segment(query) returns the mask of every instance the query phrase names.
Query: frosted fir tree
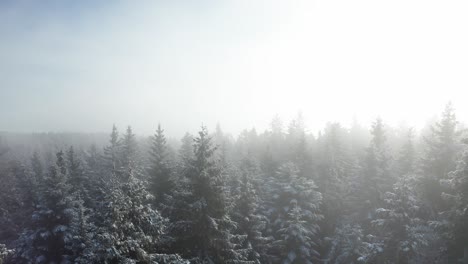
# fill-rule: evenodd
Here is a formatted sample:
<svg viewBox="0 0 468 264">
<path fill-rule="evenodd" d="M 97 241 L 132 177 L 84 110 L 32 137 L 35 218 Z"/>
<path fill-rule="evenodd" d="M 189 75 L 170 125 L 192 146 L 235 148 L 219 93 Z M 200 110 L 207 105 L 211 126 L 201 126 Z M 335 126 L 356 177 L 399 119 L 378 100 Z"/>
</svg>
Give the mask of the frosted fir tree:
<svg viewBox="0 0 468 264">
<path fill-rule="evenodd" d="M 135 170 L 137 167 L 137 157 L 138 145 L 136 139 L 136 137 L 132 130 L 131 126 L 128 126 L 126 132 L 123 136 L 122 140 L 121 141 L 121 146 L 122 150 L 121 151 L 122 169 L 124 172 L 128 172 L 130 170 Z"/>
<path fill-rule="evenodd" d="M 381 250 L 372 256 L 368 256 L 369 259 L 385 260 L 393 260 L 397 263 L 414 263 L 416 259 L 422 259 L 428 246 L 431 242 L 431 237 L 434 232 L 428 222 L 424 220 L 425 212 L 422 204 L 416 191 L 416 186 L 418 179 L 413 175 L 406 175 L 399 178 L 393 187 L 392 191 L 386 193 L 384 197 L 384 207 L 376 209 L 376 219 L 372 220 L 373 227 L 371 232 L 372 236 L 381 243 Z"/>
<path fill-rule="evenodd" d="M 116 260 L 120 263 L 150 263 L 151 254 L 157 253 L 157 246 L 161 238 L 165 231 L 167 220 L 160 215 L 159 212 L 151 207 L 153 197 L 146 191 L 144 182 L 134 177 L 130 172 L 125 177 L 127 180 L 121 183 L 109 192 L 106 198 L 106 202 L 101 209 L 105 219 L 103 224 L 98 228 L 95 240 L 97 240 L 94 251 L 98 262 L 109 263 Z"/>
<path fill-rule="evenodd" d="M 448 191 L 445 187 L 440 185 L 440 180 L 447 179 L 448 172 L 455 170 L 456 166 L 456 156 L 461 147 L 459 140 L 460 132 L 458 129 L 458 122 L 456 118 L 452 104 L 448 103 L 445 108 L 440 121 L 431 127 L 431 133 L 428 137 L 424 138 L 425 143 L 425 152 L 422 161 L 422 168 L 424 176 L 421 183 L 424 187 L 424 198 L 433 211 L 433 217 L 436 217 L 437 213 L 445 210 L 449 207 L 441 197 L 441 193 Z"/>
<path fill-rule="evenodd" d="M 227 263 L 246 260 L 248 254 L 244 251 L 235 249 L 234 238 L 232 232 L 235 227 L 235 223 L 229 218 L 227 209 L 226 198 L 224 195 L 225 188 L 223 184 L 223 175 L 219 165 L 218 166 L 213 157 L 215 149 L 212 144 L 206 128 L 202 127 L 198 137 L 194 141 L 194 157 L 191 161 L 189 167 L 185 169 L 188 182 L 178 193 L 173 204 L 173 221 L 171 224 L 171 234 L 175 237 L 176 241 L 174 245 L 176 252 L 181 252 L 184 256 L 197 258 L 199 262 L 208 263 Z"/>
<path fill-rule="evenodd" d="M 123 162 L 121 158 L 122 152 L 121 141 L 119 137 L 119 133 L 117 128 L 114 123 L 110 136 L 109 145 L 105 146 L 103 155 L 105 162 L 107 170 L 110 174 L 108 176 L 106 180 L 114 180 L 118 178 L 120 174 L 122 163 Z"/>
<path fill-rule="evenodd" d="M 0 157 L 0 180 L 1 178 L 0 191 L 0 243 L 4 243 L 9 247 L 12 240 L 16 239 L 24 227 L 29 227 L 31 224 L 31 215 L 37 202 L 37 196 L 38 191 L 34 179 L 34 177 L 22 163 L 15 161 L 3 162 L 6 160 Z"/>
<path fill-rule="evenodd" d="M 322 260 L 324 264 L 350 264 L 363 263 L 357 259 L 361 260 L 366 257 L 366 253 L 368 253 L 368 250 L 364 235 L 363 230 L 359 224 L 354 224 L 344 223 L 337 226 L 333 236 L 327 238 L 327 239 L 331 245 L 326 255 Z"/>
<path fill-rule="evenodd" d="M 67 159 L 67 167 L 69 180 L 68 180 L 71 186 L 71 191 L 84 198 L 88 198 L 87 192 L 90 188 L 89 185 L 89 181 L 83 167 L 80 159 L 76 153 L 73 147 L 70 147 L 66 153 Z"/>
<path fill-rule="evenodd" d="M 232 218 L 237 224 L 236 233 L 244 236 L 242 243 L 242 248 L 248 251 L 248 260 L 258 263 L 266 263 L 269 259 L 267 254 L 270 247 L 271 247 L 272 237 L 267 237 L 263 234 L 265 231 L 268 219 L 260 213 L 261 205 L 262 202 L 257 194 L 256 188 L 253 183 L 256 171 L 255 166 L 250 158 L 245 158 L 242 163 L 242 173 L 240 181 L 238 194 L 232 214 Z"/>
<path fill-rule="evenodd" d="M 164 131 L 158 123 L 158 128 L 155 135 L 153 136 L 151 141 L 150 156 L 150 167 L 149 171 L 150 177 L 150 189 L 152 193 L 155 197 L 155 203 L 158 205 L 162 203 L 165 199 L 165 195 L 171 194 L 174 184 L 172 177 L 172 173 L 168 159 L 167 146 L 166 139 L 164 135 Z"/>
<path fill-rule="evenodd" d="M 319 259 L 318 247 L 321 243 L 319 232 L 319 223 L 323 218 L 320 212 L 320 205 L 322 201 L 322 197 L 321 193 L 317 191 L 317 187 L 311 179 L 304 177 L 298 175 L 299 171 L 296 165 L 292 163 L 287 163 L 281 166 L 275 177 L 272 177 L 268 187 L 271 196 L 269 214 L 270 221 L 272 222 L 272 233 L 275 239 L 273 251 L 274 260 L 287 263 L 304 263 L 305 260 L 311 261 Z"/>
<path fill-rule="evenodd" d="M 37 263 L 60 263 L 70 261 L 74 258 L 72 249 L 73 243 L 73 233 L 70 227 L 73 215 L 72 197 L 70 195 L 70 186 L 67 181 L 67 171 L 65 162 L 64 153 L 61 151 L 56 154 L 56 165 L 52 166 L 49 170 L 40 186 L 42 193 L 40 200 L 32 217 L 34 222 L 32 229 L 25 232 L 20 241 L 20 246 L 14 256 L 15 261 L 21 262 L 23 261 Z"/>
<path fill-rule="evenodd" d="M 339 123 L 334 123 L 328 125 L 320 143 L 320 148 L 322 155 L 317 156 L 318 170 L 317 184 L 323 195 L 323 201 L 322 210 L 324 217 L 329 220 L 324 222 L 322 232 L 327 235 L 333 232 L 336 222 L 340 220 L 339 216 L 346 212 L 345 203 L 350 201 L 345 201 L 345 197 L 351 188 L 350 183 L 350 179 L 354 170 L 343 141 L 343 138 L 346 132 Z"/>
<path fill-rule="evenodd" d="M 456 169 L 448 174 L 448 179 L 442 181 L 442 185 L 449 188 L 447 192 L 442 194 L 443 198 L 450 203 L 450 207 L 443 214 L 446 220 L 449 220 L 449 224 L 444 233 L 447 238 L 453 242 L 448 245 L 452 252 L 451 261 L 459 261 L 462 263 L 468 263 L 468 140 L 465 139 L 463 153 L 457 163 Z"/>
<path fill-rule="evenodd" d="M 363 195 L 364 205 L 365 205 L 362 212 L 365 215 L 372 215 L 374 210 L 382 205 L 385 193 L 391 189 L 394 180 L 390 171 L 390 161 L 391 161 L 384 129 L 384 125 L 381 119 L 379 117 L 372 125 L 371 132 L 372 138 L 366 154 L 363 174 L 363 178 L 361 180 L 361 191 Z"/>
<path fill-rule="evenodd" d="M 443 112 L 440 121 L 431 127 L 431 134 L 427 137 L 424 140 L 426 144 L 425 154 L 423 160 L 423 168 L 424 172 L 427 176 L 434 177 L 438 179 L 443 178 L 451 171 L 455 169 L 456 163 L 456 156 L 461 146 L 459 142 L 458 142 L 460 134 L 458 130 L 458 122 L 455 115 L 453 105 L 448 102 Z"/>
</svg>

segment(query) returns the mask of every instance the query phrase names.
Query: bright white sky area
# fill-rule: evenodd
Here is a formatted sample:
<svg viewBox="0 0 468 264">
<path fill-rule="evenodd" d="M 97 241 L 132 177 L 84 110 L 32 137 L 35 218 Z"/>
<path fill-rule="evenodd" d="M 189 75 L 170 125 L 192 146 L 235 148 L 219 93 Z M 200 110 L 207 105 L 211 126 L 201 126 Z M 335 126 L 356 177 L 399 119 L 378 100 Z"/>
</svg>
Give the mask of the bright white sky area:
<svg viewBox="0 0 468 264">
<path fill-rule="evenodd" d="M 311 132 L 323 127 L 327 121 L 338 121 L 347 127 L 354 116 L 365 126 L 378 116 L 393 127 L 403 121 L 420 129 L 430 118 L 440 113 L 447 102 L 452 101 L 460 120 L 468 122 L 468 1 L 395 0 L 389 1 L 312 0 L 158 1 L 1 1 L 0 10 L 0 130 L 24 132 L 42 131 L 109 132 L 114 122 L 123 130 L 126 125 L 132 125 L 137 134 L 151 134 L 159 121 L 170 135 L 180 136 L 186 131 L 194 132 L 203 123 L 213 130 L 218 120 L 224 130 L 236 134 L 243 129 L 255 127 L 262 132 L 277 113 L 286 123 L 301 110 Z"/>
</svg>

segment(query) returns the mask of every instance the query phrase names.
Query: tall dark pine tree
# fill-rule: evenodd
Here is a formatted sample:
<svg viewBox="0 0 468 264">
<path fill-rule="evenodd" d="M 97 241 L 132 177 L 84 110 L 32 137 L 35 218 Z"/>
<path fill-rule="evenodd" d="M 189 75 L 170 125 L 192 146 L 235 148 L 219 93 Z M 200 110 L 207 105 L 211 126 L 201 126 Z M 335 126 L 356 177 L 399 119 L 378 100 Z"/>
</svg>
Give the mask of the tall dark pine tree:
<svg viewBox="0 0 468 264">
<path fill-rule="evenodd" d="M 425 139 L 426 145 L 426 151 L 422 161 L 422 169 L 425 177 L 422 179 L 424 188 L 424 195 L 428 205 L 433 211 L 435 217 L 439 211 L 447 210 L 448 206 L 441 197 L 442 192 L 448 191 L 444 187 L 440 185 L 440 180 L 446 179 L 449 172 L 455 169 L 456 163 L 456 156 L 460 148 L 459 136 L 459 132 L 457 129 L 457 122 L 452 104 L 447 104 L 443 113 L 441 120 L 431 127 L 431 134 Z"/>
<path fill-rule="evenodd" d="M 343 141 L 344 129 L 337 123 L 327 125 L 323 138 L 322 155 L 318 156 L 319 161 L 318 168 L 319 174 L 317 184 L 323 195 L 323 202 L 322 211 L 327 221 L 324 221 L 322 231 L 324 234 L 328 234 L 334 230 L 336 222 L 340 220 L 339 216 L 343 214 L 346 191 L 345 187 L 350 185 L 349 177 L 351 173 L 351 167 Z"/>
<path fill-rule="evenodd" d="M 104 148 L 104 159 L 106 160 L 106 164 L 109 169 L 111 173 L 111 178 L 119 177 L 118 176 L 119 174 L 122 161 L 121 160 L 121 142 L 119 138 L 119 134 L 117 128 L 114 123 L 110 136 L 109 145 Z"/>
<path fill-rule="evenodd" d="M 448 179 L 443 181 L 444 184 L 449 186 L 448 193 L 444 193 L 443 195 L 450 203 L 450 207 L 446 210 L 445 215 L 447 215 L 451 223 L 448 236 L 449 240 L 450 257 L 453 262 L 460 260 L 460 263 L 468 263 L 468 140 L 464 139 L 464 149 L 463 154 L 458 161 L 456 169 L 448 174 Z"/>
<path fill-rule="evenodd" d="M 440 179 L 446 177 L 448 173 L 454 169 L 456 165 L 456 160 L 455 158 L 460 148 L 459 137 L 458 139 L 459 133 L 457 127 L 458 122 L 456 118 L 452 104 L 448 103 L 445 108 L 444 112 L 442 114 L 441 120 L 431 127 L 431 135 L 427 138 L 425 138 L 426 144 L 426 151 L 425 156 L 423 159 L 423 168 L 425 175 Z"/>
<path fill-rule="evenodd" d="M 171 178 L 171 171 L 169 163 L 168 165 L 167 152 L 166 139 L 164 135 L 164 131 L 158 123 L 158 128 L 155 135 L 152 138 L 150 152 L 151 165 L 150 170 L 151 191 L 155 197 L 156 204 L 160 204 L 164 199 L 165 195 L 171 193 L 174 184 Z"/>
<path fill-rule="evenodd" d="M 186 205 L 175 209 L 180 212 L 171 225 L 172 233 L 176 238 L 176 250 L 188 257 L 196 257 L 208 263 L 226 263 L 232 260 L 240 260 L 247 257 L 234 250 L 234 246 L 231 242 L 231 231 L 235 226 L 228 216 L 226 201 L 224 194 L 223 177 L 220 167 L 213 159 L 215 149 L 212 144 L 206 128 L 202 127 L 198 137 L 194 141 L 194 158 L 190 163 L 190 167 L 186 169 L 186 176 L 189 182 L 188 190 L 184 193 Z M 176 199 L 184 199 L 184 197 L 176 197 Z"/>
<path fill-rule="evenodd" d="M 237 224 L 236 232 L 244 236 L 242 248 L 243 248 L 249 251 L 248 260 L 257 263 L 264 263 L 268 262 L 268 258 L 267 254 L 270 247 L 269 243 L 273 241 L 271 237 L 265 237 L 263 234 L 266 228 L 267 218 L 260 213 L 260 204 L 261 202 L 256 189 L 252 181 L 255 176 L 255 167 L 252 160 L 248 158 L 244 158 L 242 162 L 242 175 L 240 181 L 238 198 L 232 214 L 232 218 Z"/>
<path fill-rule="evenodd" d="M 135 170 L 137 166 L 136 153 L 137 155 L 137 144 L 135 134 L 133 134 L 131 126 L 128 126 L 126 132 L 123 136 L 122 143 L 122 153 L 121 151 L 122 159 L 122 164 L 124 172 L 124 174 L 128 174 L 128 171 L 133 170 Z"/>
<path fill-rule="evenodd" d="M 385 136 L 384 125 L 381 119 L 379 117 L 372 125 L 371 131 L 372 137 L 370 145 L 367 149 L 366 157 L 364 167 L 364 177 L 361 184 L 363 189 L 362 191 L 365 196 L 364 198 L 367 205 L 364 213 L 372 212 L 377 208 L 382 206 L 384 194 L 391 189 L 393 182 L 390 172 L 390 158 Z"/>
</svg>

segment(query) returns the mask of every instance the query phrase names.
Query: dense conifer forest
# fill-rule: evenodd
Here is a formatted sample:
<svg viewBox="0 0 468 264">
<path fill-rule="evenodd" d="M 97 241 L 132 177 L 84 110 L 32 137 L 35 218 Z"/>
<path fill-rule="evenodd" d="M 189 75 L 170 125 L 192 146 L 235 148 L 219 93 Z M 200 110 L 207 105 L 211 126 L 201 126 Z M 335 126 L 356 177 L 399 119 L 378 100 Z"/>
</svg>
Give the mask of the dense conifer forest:
<svg viewBox="0 0 468 264">
<path fill-rule="evenodd" d="M 356 121 L 349 128 L 336 123 L 329 123 L 318 134 L 307 131 L 301 113 L 288 124 L 275 117 L 266 131 L 245 130 L 236 137 L 224 132 L 220 126 L 213 128 L 201 127 L 198 133 L 174 140 L 164 132 L 164 124 L 156 125 L 154 135 L 148 138 L 139 135 L 130 127 L 112 127 L 108 136 L 97 135 L 44 133 L 26 134 L 1 133 L 0 152 L 0 263 L 253 263 L 280 263 L 284 264 L 331 263 L 468 263 L 468 136 L 462 124 L 457 121 L 452 104 L 447 104 L 438 119 L 420 131 L 405 127 L 396 128 L 386 125 L 385 120 L 377 119 L 367 129 Z"/>
</svg>

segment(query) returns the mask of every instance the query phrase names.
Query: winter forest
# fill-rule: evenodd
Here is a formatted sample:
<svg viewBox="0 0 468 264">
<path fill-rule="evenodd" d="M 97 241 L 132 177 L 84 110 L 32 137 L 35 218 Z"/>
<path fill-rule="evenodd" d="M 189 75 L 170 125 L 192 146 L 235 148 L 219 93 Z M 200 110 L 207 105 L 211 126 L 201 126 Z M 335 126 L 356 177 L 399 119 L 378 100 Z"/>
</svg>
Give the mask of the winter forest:
<svg viewBox="0 0 468 264">
<path fill-rule="evenodd" d="M 156 125 L 153 137 L 142 137 L 130 127 L 111 127 L 108 135 L 99 137 L 86 134 L 47 133 L 25 134 L 1 133 L 0 164 L 0 263 L 308 263 L 468 263 L 468 137 L 462 123 L 457 121 L 454 105 L 448 103 L 436 120 L 420 131 L 409 128 L 392 128 L 379 118 L 366 129 L 355 121 L 349 129 L 337 123 L 330 123 L 316 134 L 308 132 L 300 113 L 287 125 L 275 117 L 266 131 L 244 130 L 236 139 L 218 125 L 215 129 L 201 126 L 198 133 L 174 140 L 164 132 L 164 124 Z"/>
</svg>

